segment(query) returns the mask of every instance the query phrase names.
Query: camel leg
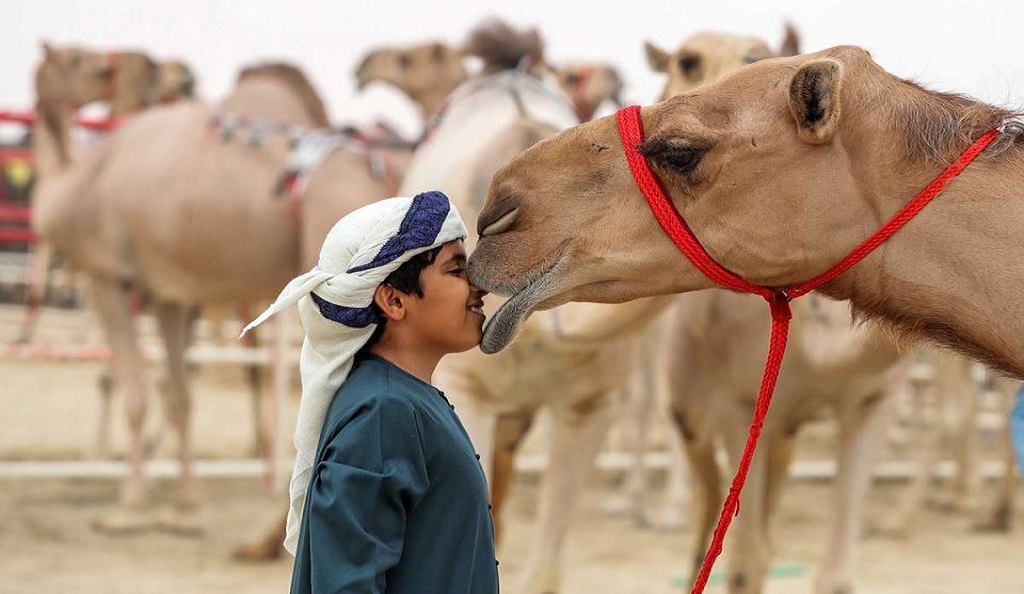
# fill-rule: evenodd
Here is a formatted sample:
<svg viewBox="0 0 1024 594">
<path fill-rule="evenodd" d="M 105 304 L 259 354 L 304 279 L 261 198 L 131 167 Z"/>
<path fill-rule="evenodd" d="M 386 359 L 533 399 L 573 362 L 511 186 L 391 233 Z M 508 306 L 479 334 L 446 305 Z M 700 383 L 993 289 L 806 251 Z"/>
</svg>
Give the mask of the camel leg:
<svg viewBox="0 0 1024 594">
<path fill-rule="evenodd" d="M 180 488 L 173 508 L 160 518 L 160 527 L 185 535 L 197 535 L 203 532 L 198 520 L 196 490 L 196 479 L 194 474 L 190 432 L 191 410 L 191 397 L 186 374 L 185 354 L 189 335 L 189 309 L 182 305 L 169 302 L 158 302 L 154 308 L 166 350 L 166 386 L 162 392 L 165 408 L 165 415 L 176 436 L 180 466 Z"/>
<path fill-rule="evenodd" d="M 289 436 L 293 433 L 290 427 L 284 426 L 283 411 L 291 391 L 292 365 L 290 346 L 294 317 L 287 315 L 278 315 L 275 319 L 275 332 L 271 356 L 270 373 L 272 380 L 272 397 L 265 400 L 267 408 L 265 429 L 263 434 L 266 445 L 267 482 L 275 492 L 286 493 L 291 473 L 290 462 L 292 456 L 290 439 L 282 439 L 282 436 Z M 259 397 L 254 390 L 253 399 Z"/>
<path fill-rule="evenodd" d="M 689 472 L 683 436 L 679 434 L 678 427 L 674 421 L 668 424 L 668 451 L 670 458 L 666 471 L 665 486 L 665 493 L 662 502 L 655 507 L 646 510 L 644 516 L 644 524 L 663 530 L 682 530 L 686 525 L 686 510 L 691 498 Z"/>
<path fill-rule="evenodd" d="M 913 391 L 914 408 L 918 411 L 918 418 L 911 431 L 911 442 L 916 444 L 914 449 L 917 453 L 918 468 L 893 510 L 874 531 L 895 538 L 906 538 L 909 534 L 909 529 L 922 507 L 940 455 L 941 421 L 938 414 L 933 426 L 927 426 L 922 418 L 930 404 L 935 405 L 934 399 L 927 396 L 935 396 L 935 390 L 930 386 L 914 386 Z M 941 407 L 933 406 L 936 410 Z"/>
<path fill-rule="evenodd" d="M 859 545 L 868 490 L 871 484 L 873 469 L 882 452 L 886 434 L 893 415 L 895 400 L 891 395 L 876 394 L 839 413 L 840 447 L 835 488 L 835 506 L 833 512 L 831 534 L 824 559 L 816 581 L 816 594 L 852 594 L 859 556 Z"/>
<path fill-rule="evenodd" d="M 768 449 L 766 482 L 765 489 L 765 511 L 763 527 L 767 542 L 771 542 L 772 526 L 772 519 L 780 501 L 780 495 L 788 480 L 789 470 L 795 451 L 796 439 L 798 432 L 798 427 L 792 427 L 775 437 Z"/>
<path fill-rule="evenodd" d="M 975 526 L 975 530 L 1002 532 L 1006 533 L 1011 532 L 1015 498 L 1019 488 L 1016 470 L 1017 466 L 1017 456 L 1013 441 L 1012 429 L 1008 421 L 1001 438 L 1001 457 L 1004 463 L 1003 475 L 1000 477 L 998 491 L 995 503 L 984 519 Z M 1019 388 L 1019 383 L 1001 377 L 998 381 L 998 391 L 1008 405 L 1006 408 L 1008 420 L 1011 414 L 1015 414 L 1014 407 L 1023 405 L 1016 405 L 1016 388 Z"/>
<path fill-rule="evenodd" d="M 950 377 L 941 379 L 940 388 L 946 392 L 942 397 L 948 405 L 957 409 L 959 413 L 956 437 L 957 473 L 948 507 L 961 512 L 970 512 L 976 508 L 978 496 L 981 489 L 981 478 L 978 467 L 978 457 L 979 445 L 977 423 L 979 412 L 979 389 L 972 376 L 972 363 L 964 357 L 958 357 L 956 363 L 948 366 L 948 370 L 942 374 Z"/>
<path fill-rule="evenodd" d="M 45 297 L 47 286 L 48 272 L 52 255 L 49 244 L 39 241 L 31 249 L 32 254 L 30 271 L 26 293 L 26 303 L 25 314 L 20 333 L 19 342 L 28 343 L 32 341 L 43 301 Z"/>
<path fill-rule="evenodd" d="M 146 400 L 144 376 L 144 362 L 138 346 L 132 306 L 131 291 L 118 283 L 103 279 L 93 279 L 94 304 L 112 352 L 112 368 L 115 388 L 123 390 L 128 424 L 128 473 L 121 485 L 118 508 L 100 516 L 94 522 L 94 527 L 100 530 L 115 533 L 137 531 L 151 526 L 152 519 L 146 509 L 148 502 L 147 484 L 144 474 L 144 424 L 146 409 Z"/>
<path fill-rule="evenodd" d="M 98 382 L 98 387 L 100 398 L 100 411 L 96 447 L 94 457 L 99 458 L 108 458 L 111 456 L 110 437 L 110 431 L 112 415 L 112 404 L 114 388 L 111 372 L 108 370 L 100 375 Z"/>
<path fill-rule="evenodd" d="M 255 541 L 238 547 L 234 550 L 232 555 L 235 560 L 246 562 L 263 562 L 276 560 L 282 556 L 285 551 L 283 544 L 286 536 L 287 522 L 287 508 L 283 514 L 279 516 L 278 520 Z"/>
<path fill-rule="evenodd" d="M 763 527 L 766 521 L 765 496 L 767 482 L 768 464 L 766 456 L 772 447 L 773 436 L 765 435 L 750 468 L 742 494 L 739 499 L 740 513 L 733 522 L 729 545 L 729 580 L 728 593 L 733 594 L 758 594 L 762 591 L 770 557 L 767 540 Z M 730 448 L 730 461 L 739 462 L 739 451 Z M 745 431 L 740 434 L 745 437 Z"/>
<path fill-rule="evenodd" d="M 518 448 L 534 420 L 536 410 L 523 410 L 517 412 L 500 414 L 497 419 L 494 454 L 492 461 L 492 480 L 490 485 L 492 512 L 496 542 L 501 542 L 503 533 L 502 512 L 515 474 L 514 461 Z"/>
<path fill-rule="evenodd" d="M 555 409 L 552 416 L 552 432 L 549 450 L 549 463 L 545 472 L 539 501 L 538 524 L 540 531 L 539 541 L 526 564 L 522 580 L 521 594 L 554 594 L 560 590 L 561 553 L 579 497 L 613 419 L 613 400 L 608 394 L 599 394 L 565 408 Z"/>
<path fill-rule="evenodd" d="M 265 370 L 263 366 L 256 364 L 245 366 L 246 379 L 250 389 L 253 434 L 249 454 L 253 457 L 264 457 L 267 453 L 267 442 L 265 436 L 265 419 L 263 405 L 264 400 L 263 396 L 265 387 Z M 259 327 L 249 332 L 240 339 L 244 347 L 256 349 L 262 346 L 263 333 Z M 244 307 L 239 314 L 246 320 L 252 319 Z M 276 329 L 280 331 L 280 323 Z M 217 324 L 217 327 L 222 327 L 222 324 Z"/>
<path fill-rule="evenodd" d="M 766 428 L 761 444 L 751 463 L 740 500 L 740 513 L 734 520 L 727 545 L 729 549 L 729 576 L 728 593 L 733 594 L 759 594 L 762 590 L 770 559 L 770 553 L 766 534 L 762 527 L 765 526 L 768 462 L 772 455 L 771 448 L 777 439 Z M 730 460 L 730 468 L 736 468 L 742 455 L 748 432 L 750 409 L 738 400 L 729 415 L 725 441 Z"/>
<path fill-rule="evenodd" d="M 692 570 L 690 579 L 695 580 L 703 561 L 705 553 L 710 542 L 711 535 L 717 521 L 719 509 L 723 502 L 722 479 L 720 469 L 715 458 L 715 450 L 710 439 L 699 439 L 685 423 L 685 417 L 674 409 L 672 420 L 677 429 L 676 433 L 682 441 L 682 447 L 696 479 L 693 484 L 695 495 L 699 495 L 701 504 L 693 506 L 695 513 L 699 513 L 699 517 L 695 523 Z"/>
<path fill-rule="evenodd" d="M 633 354 L 637 362 L 633 369 L 633 376 L 625 403 L 627 413 L 624 417 L 624 426 L 630 429 L 627 433 L 632 462 L 626 478 L 625 493 L 626 501 L 616 506 L 613 501 L 608 507 L 612 508 L 617 507 L 631 515 L 640 526 L 644 525 L 646 520 L 645 513 L 648 508 L 648 495 L 650 491 L 650 474 L 645 464 L 644 457 L 649 447 L 648 438 L 651 432 L 654 403 L 656 397 L 655 372 L 650 343 L 641 340 Z"/>
</svg>

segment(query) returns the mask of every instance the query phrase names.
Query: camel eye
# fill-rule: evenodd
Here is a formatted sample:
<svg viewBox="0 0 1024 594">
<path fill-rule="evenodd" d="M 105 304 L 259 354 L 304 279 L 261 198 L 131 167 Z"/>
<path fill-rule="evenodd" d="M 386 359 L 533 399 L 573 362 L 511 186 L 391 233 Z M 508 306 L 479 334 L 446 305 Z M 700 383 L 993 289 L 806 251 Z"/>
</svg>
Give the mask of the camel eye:
<svg viewBox="0 0 1024 594">
<path fill-rule="evenodd" d="M 76 70 L 80 68 L 81 62 L 81 58 L 78 54 L 74 54 L 68 59 L 68 64 L 70 68 Z"/>
<path fill-rule="evenodd" d="M 580 83 L 581 79 L 579 75 L 575 73 L 567 73 L 564 78 L 566 84 L 574 86 Z"/>
<path fill-rule="evenodd" d="M 670 145 L 656 155 L 656 159 L 664 167 L 682 175 L 690 175 L 696 168 L 703 157 L 704 151 L 696 148 Z"/>
<path fill-rule="evenodd" d="M 688 76 L 694 74 L 700 65 L 700 56 L 691 54 L 682 56 L 678 60 L 678 66 L 681 72 Z"/>
<path fill-rule="evenodd" d="M 403 53 L 399 55 L 398 60 L 400 68 L 404 69 L 408 69 L 411 65 L 413 59 L 407 54 Z"/>
</svg>

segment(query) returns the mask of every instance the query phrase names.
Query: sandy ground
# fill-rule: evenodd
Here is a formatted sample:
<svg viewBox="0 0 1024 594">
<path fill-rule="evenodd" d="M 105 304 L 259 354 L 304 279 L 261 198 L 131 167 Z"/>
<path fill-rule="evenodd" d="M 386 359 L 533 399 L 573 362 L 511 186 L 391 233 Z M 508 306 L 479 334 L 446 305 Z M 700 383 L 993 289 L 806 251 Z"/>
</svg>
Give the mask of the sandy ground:
<svg viewBox="0 0 1024 594">
<path fill-rule="evenodd" d="M 257 535 L 283 508 L 283 500 L 270 494 L 257 478 L 201 480 L 205 537 L 189 538 L 158 532 L 121 537 L 98 534 L 89 528 L 90 519 L 114 505 L 118 483 L 110 479 L 46 479 L 0 478 L 0 594 L 66 592 L 173 594 L 209 592 L 286 592 L 291 567 L 288 560 L 261 566 L 235 564 L 229 557 L 232 547 Z M 912 536 L 903 542 L 871 537 L 865 540 L 859 574 L 860 592 L 875 594 L 1024 593 L 1024 527 L 1009 535 L 972 533 L 969 518 L 930 510 L 923 512 Z M 101 405 L 95 387 L 102 365 L 0 361 L 0 463 L 24 460 L 87 460 L 94 452 Z M 583 499 L 576 526 L 566 542 L 564 594 L 686 592 L 679 582 L 693 553 L 688 532 L 670 533 L 639 529 L 629 519 L 604 512 L 607 502 L 619 493 L 607 476 L 594 478 Z M 787 490 L 775 525 L 776 560 L 781 573 L 796 575 L 771 579 L 766 593 L 810 593 L 816 564 L 820 562 L 829 518 L 831 486 L 827 483 L 797 482 Z M 194 442 L 199 457 L 222 459 L 246 457 L 251 439 L 251 411 L 239 369 L 204 369 L 196 379 Z M 538 490 L 535 478 L 520 477 L 507 510 L 508 537 L 500 556 L 503 591 L 513 592 L 534 535 L 532 522 Z M 95 331 L 74 316 L 54 316 L 47 332 L 64 339 L 96 341 Z M 897 496 L 902 484 L 878 484 L 869 497 L 869 519 L 880 519 Z M 831 430 L 825 425 L 808 434 L 801 456 L 819 458 L 830 449 Z M 112 440 L 116 457 L 123 436 L 122 419 L 116 401 Z M 154 484 L 158 504 L 167 504 L 174 483 L 159 481 Z M 13 336 L 10 312 L 0 311 L 0 340 Z M 157 455 L 170 456 L 168 438 Z M 724 592 L 724 587 L 714 586 L 709 592 Z"/>
</svg>

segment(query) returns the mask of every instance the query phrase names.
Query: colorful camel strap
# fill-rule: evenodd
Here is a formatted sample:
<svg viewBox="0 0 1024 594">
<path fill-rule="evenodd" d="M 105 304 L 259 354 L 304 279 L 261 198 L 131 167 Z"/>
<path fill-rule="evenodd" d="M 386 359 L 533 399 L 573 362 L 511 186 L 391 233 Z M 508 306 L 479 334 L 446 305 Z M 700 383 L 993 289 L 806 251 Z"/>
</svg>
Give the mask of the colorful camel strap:
<svg viewBox="0 0 1024 594">
<path fill-rule="evenodd" d="M 703 593 L 715 561 L 722 551 L 724 538 L 733 517 L 739 513 L 739 500 L 768 410 L 785 352 L 791 316 L 789 301 L 806 294 L 839 276 L 872 252 L 917 214 L 1000 135 L 997 130 L 990 130 L 980 137 L 922 191 L 877 231 L 866 239 L 837 264 L 809 281 L 790 287 L 770 287 L 753 284 L 717 263 L 705 250 L 674 205 L 639 149 L 644 138 L 640 106 L 630 106 L 617 111 L 616 118 L 626 157 L 634 178 L 655 217 L 664 231 L 690 262 L 707 277 L 722 287 L 736 291 L 760 295 L 768 302 L 772 318 L 770 342 L 765 368 L 745 447 L 695 584 L 691 593 Z"/>
</svg>

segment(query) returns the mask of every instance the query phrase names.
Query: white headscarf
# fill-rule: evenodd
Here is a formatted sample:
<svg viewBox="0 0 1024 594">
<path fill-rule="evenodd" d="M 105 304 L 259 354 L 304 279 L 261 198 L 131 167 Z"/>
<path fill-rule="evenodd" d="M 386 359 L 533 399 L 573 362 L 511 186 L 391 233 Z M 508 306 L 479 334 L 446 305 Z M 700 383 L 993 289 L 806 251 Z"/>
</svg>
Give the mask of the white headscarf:
<svg viewBox="0 0 1024 594">
<path fill-rule="evenodd" d="M 297 454 L 290 484 L 290 500 L 285 547 L 290 553 L 295 554 L 305 497 L 309 486 L 322 426 L 332 398 L 352 369 L 354 355 L 367 343 L 376 326 L 376 316 L 370 306 L 376 289 L 394 271 L 413 256 L 466 236 L 466 229 L 456 209 L 442 192 L 431 191 L 409 198 L 391 198 L 374 203 L 352 212 L 338 221 L 325 238 L 317 266 L 289 282 L 272 305 L 243 330 L 243 334 L 283 309 L 297 304 L 305 333 L 300 362 L 302 392 L 294 439 Z"/>
</svg>

